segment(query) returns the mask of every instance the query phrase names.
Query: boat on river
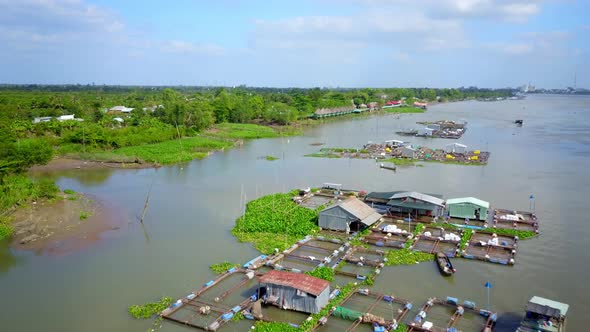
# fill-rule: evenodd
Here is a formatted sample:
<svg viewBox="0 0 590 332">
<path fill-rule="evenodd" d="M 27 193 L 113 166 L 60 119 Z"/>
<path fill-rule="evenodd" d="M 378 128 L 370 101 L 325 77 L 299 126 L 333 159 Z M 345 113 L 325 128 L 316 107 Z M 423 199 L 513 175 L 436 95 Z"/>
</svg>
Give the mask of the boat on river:
<svg viewBox="0 0 590 332">
<path fill-rule="evenodd" d="M 436 261 L 439 268 L 442 274 L 449 276 L 456 272 L 456 271 L 453 267 L 451 262 L 448 256 L 441 252 L 436 253 Z"/>
<path fill-rule="evenodd" d="M 533 296 L 526 305 L 525 314 L 516 332 L 564 332 L 566 327 L 566 315 L 569 308 L 569 304 L 562 303 L 537 296 Z"/>
</svg>

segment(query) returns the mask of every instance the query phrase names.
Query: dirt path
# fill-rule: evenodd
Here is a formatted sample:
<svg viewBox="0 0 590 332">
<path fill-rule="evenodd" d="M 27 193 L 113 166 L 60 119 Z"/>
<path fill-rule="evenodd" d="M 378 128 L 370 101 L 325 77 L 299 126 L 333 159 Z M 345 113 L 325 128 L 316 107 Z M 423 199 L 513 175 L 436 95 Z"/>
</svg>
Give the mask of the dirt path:
<svg viewBox="0 0 590 332">
<path fill-rule="evenodd" d="M 62 193 L 63 198 L 53 202 L 42 200 L 32 203 L 27 207 L 18 209 L 12 216 L 15 230 L 11 246 L 17 249 L 34 251 L 46 254 L 63 254 L 87 247 L 95 243 L 110 232 L 115 232 L 126 226 L 122 223 L 120 218 L 114 218 L 114 214 L 107 205 L 96 201 L 89 197 L 78 194 L 67 195 Z"/>
</svg>

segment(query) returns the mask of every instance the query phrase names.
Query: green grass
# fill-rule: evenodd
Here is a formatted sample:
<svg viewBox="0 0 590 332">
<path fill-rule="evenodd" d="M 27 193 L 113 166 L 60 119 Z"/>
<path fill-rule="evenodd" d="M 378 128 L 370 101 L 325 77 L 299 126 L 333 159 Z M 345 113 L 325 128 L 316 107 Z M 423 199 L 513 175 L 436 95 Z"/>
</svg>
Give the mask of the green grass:
<svg viewBox="0 0 590 332">
<path fill-rule="evenodd" d="M 159 302 L 154 302 L 148 303 L 141 305 L 133 305 L 128 308 L 128 312 L 136 319 L 145 319 L 149 318 L 158 313 L 162 311 L 171 305 L 173 300 L 169 297 L 162 297 Z"/>
<path fill-rule="evenodd" d="M 235 144 L 231 141 L 224 141 L 213 138 L 197 136 L 198 137 L 191 137 L 178 140 L 171 140 L 160 143 L 129 147 L 125 147 L 114 151 L 114 154 L 130 157 L 135 157 L 147 162 L 152 162 L 162 164 L 168 164 L 205 158 L 210 152 L 231 147 Z"/>
<path fill-rule="evenodd" d="M 335 274 L 334 270 L 329 267 L 317 267 L 313 270 L 308 272 L 305 272 L 306 275 L 308 275 L 325 280 L 329 281 L 333 281 L 334 279 L 334 274 Z"/>
<path fill-rule="evenodd" d="M 405 248 L 403 249 L 396 249 L 388 251 L 386 255 L 387 259 L 385 265 L 389 266 L 404 265 L 412 265 L 418 262 L 428 261 L 433 260 L 433 255 L 431 254 L 420 252 L 410 250 L 410 249 Z"/>
<path fill-rule="evenodd" d="M 489 228 L 485 229 L 486 233 L 487 232 L 495 233 L 499 235 L 518 236 L 519 239 L 526 239 L 534 237 L 538 235 L 538 234 L 533 231 L 519 230 L 511 229 Z"/>
<path fill-rule="evenodd" d="M 91 213 L 86 211 L 82 211 L 81 213 L 80 211 L 79 219 L 81 220 L 85 220 L 89 218 L 92 214 Z"/>
<path fill-rule="evenodd" d="M 224 262 L 215 264 L 214 264 L 210 266 L 210 268 L 214 273 L 218 274 L 222 274 L 226 272 L 230 269 L 236 267 L 236 268 L 240 266 L 237 264 L 231 263 L 227 261 Z"/>
<path fill-rule="evenodd" d="M 203 134 L 204 136 L 208 136 L 226 139 L 246 139 L 267 138 L 278 137 L 282 134 L 270 127 L 261 125 L 251 124 L 223 123 L 224 124 L 219 124 L 210 129 Z"/>
<path fill-rule="evenodd" d="M 12 227 L 10 218 L 2 216 L 0 216 L 0 240 L 11 237 L 14 231 L 14 228 Z"/>
<path fill-rule="evenodd" d="M 280 159 L 280 158 L 269 155 L 268 155 L 264 158 L 268 161 L 272 161 Z"/>
<path fill-rule="evenodd" d="M 250 242 L 254 243 L 255 248 L 265 254 L 269 254 L 273 252 L 276 247 L 281 251 L 287 248 L 297 241 L 309 234 L 317 233 L 319 229 L 316 224 L 319 212 L 322 206 L 315 210 L 311 210 L 298 205 L 291 200 L 293 193 L 281 193 L 264 196 L 252 201 L 248 202 L 245 215 L 236 220 L 236 224 L 231 233 L 241 242 Z"/>
<path fill-rule="evenodd" d="M 464 230 L 462 235 L 461 238 L 459 250 L 464 250 L 467 244 L 471 238 L 473 234 L 473 230 L 469 229 L 465 229 L 467 230 Z"/>
<path fill-rule="evenodd" d="M 73 190 L 69 189 L 67 189 L 63 190 L 64 193 L 70 195 L 76 194 L 77 193 Z"/>
<path fill-rule="evenodd" d="M 300 330 L 292 326 L 287 323 L 281 322 L 272 322 L 256 321 L 255 323 L 255 327 L 254 331 L 261 332 L 293 332 L 300 331 Z"/>
<path fill-rule="evenodd" d="M 388 159 L 378 160 L 378 162 L 388 162 L 393 163 L 398 166 L 408 166 L 415 165 L 416 160 L 411 159 L 407 158 L 386 158 Z"/>
<path fill-rule="evenodd" d="M 331 158 L 335 159 L 342 158 L 342 156 L 338 154 L 330 153 L 323 153 L 319 152 L 321 153 L 315 153 L 304 155 L 306 157 L 326 158 Z"/>
<path fill-rule="evenodd" d="M 382 109 L 382 110 L 388 113 L 423 113 L 427 111 L 424 109 L 411 106 L 399 106 L 401 107 L 397 107 Z"/>
<path fill-rule="evenodd" d="M 446 160 L 448 159 L 443 160 L 425 159 L 424 160 L 420 160 L 420 161 L 436 163 L 440 163 L 447 164 L 455 165 L 474 166 L 484 166 L 487 164 L 478 162 L 474 163 L 475 162 L 464 162 L 452 160 Z"/>
</svg>

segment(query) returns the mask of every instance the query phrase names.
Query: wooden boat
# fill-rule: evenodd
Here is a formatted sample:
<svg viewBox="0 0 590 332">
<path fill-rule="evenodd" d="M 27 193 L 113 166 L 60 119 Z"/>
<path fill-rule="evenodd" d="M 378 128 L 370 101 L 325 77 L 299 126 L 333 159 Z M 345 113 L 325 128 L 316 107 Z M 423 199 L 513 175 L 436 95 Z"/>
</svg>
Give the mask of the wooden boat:
<svg viewBox="0 0 590 332">
<path fill-rule="evenodd" d="M 449 258 L 444 253 L 438 252 L 435 257 L 438 266 L 442 274 L 446 275 L 450 275 L 454 273 L 456 271 L 453 267 Z"/>
</svg>

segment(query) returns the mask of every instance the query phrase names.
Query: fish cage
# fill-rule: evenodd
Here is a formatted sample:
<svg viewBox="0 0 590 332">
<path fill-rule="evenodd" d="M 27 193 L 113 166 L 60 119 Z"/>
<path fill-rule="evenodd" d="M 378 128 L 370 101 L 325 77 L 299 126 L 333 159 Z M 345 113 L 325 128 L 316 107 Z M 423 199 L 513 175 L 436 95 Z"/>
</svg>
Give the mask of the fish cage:
<svg viewBox="0 0 590 332">
<path fill-rule="evenodd" d="M 518 244 L 518 240 L 516 236 L 502 235 L 496 234 L 489 232 L 476 231 L 472 235 L 470 241 L 473 242 L 478 242 L 481 244 L 486 244 L 505 247 L 508 248 L 513 249 L 517 248 Z"/>
<path fill-rule="evenodd" d="M 376 233 L 371 233 L 371 234 L 362 238 L 363 242 L 379 247 L 404 248 L 406 243 L 409 240 L 407 235 L 393 234 L 389 235 L 389 234 L 384 235 Z"/>
<path fill-rule="evenodd" d="M 408 325 L 408 331 L 430 331 L 453 332 L 462 331 L 466 332 L 471 331 L 477 332 L 489 329 L 490 331 L 497 319 L 497 314 L 490 311 L 477 308 L 474 302 L 465 300 L 461 303 L 457 298 L 451 297 L 444 299 L 431 298 L 424 304 L 418 313 Z"/>
<path fill-rule="evenodd" d="M 463 258 L 471 259 L 475 259 L 483 261 L 505 265 L 513 265 L 515 262 L 514 257 L 517 250 L 499 246 L 483 245 L 477 242 L 470 242 L 461 254 Z"/>
<path fill-rule="evenodd" d="M 254 271 L 232 268 L 221 276 L 204 284 L 202 288 L 195 292 L 191 292 L 185 297 L 174 302 L 171 307 L 164 310 L 161 314 L 162 318 L 185 325 L 206 330 L 210 330 L 215 331 L 230 320 L 234 315 L 242 310 L 252 302 L 252 297 L 256 292 L 258 282 L 255 278 L 256 275 Z"/>
<path fill-rule="evenodd" d="M 374 327 L 385 327 L 389 328 L 402 321 L 412 307 L 410 302 L 392 295 L 388 295 L 372 292 L 368 289 L 362 289 L 352 293 L 338 306 L 332 309 L 328 318 L 316 331 L 375 331 Z"/>
<path fill-rule="evenodd" d="M 450 241 L 440 240 L 436 238 L 431 238 L 424 236 L 419 236 L 412 245 L 411 250 L 418 251 L 433 254 L 439 252 L 443 253 L 449 257 L 455 257 L 458 252 L 460 243 L 457 241 Z"/>
</svg>

